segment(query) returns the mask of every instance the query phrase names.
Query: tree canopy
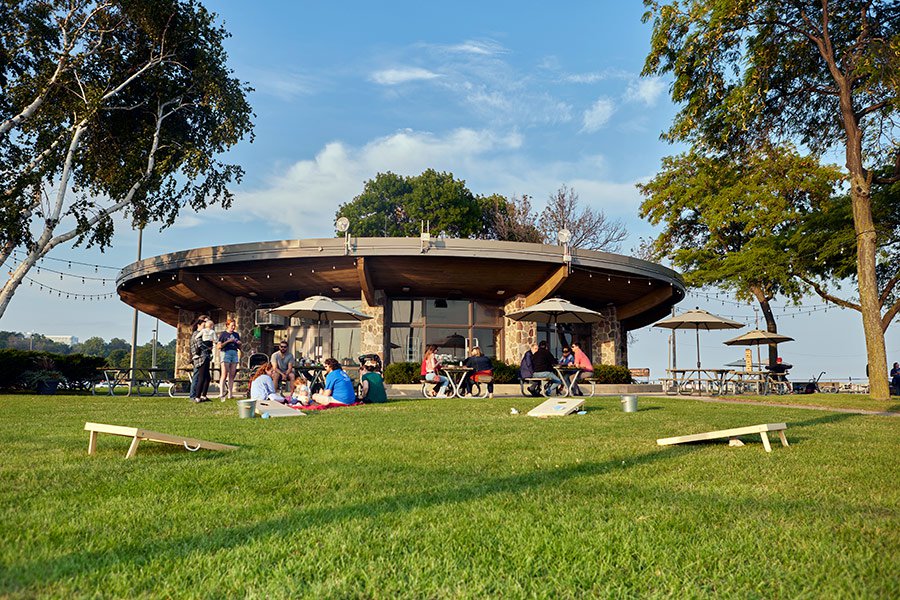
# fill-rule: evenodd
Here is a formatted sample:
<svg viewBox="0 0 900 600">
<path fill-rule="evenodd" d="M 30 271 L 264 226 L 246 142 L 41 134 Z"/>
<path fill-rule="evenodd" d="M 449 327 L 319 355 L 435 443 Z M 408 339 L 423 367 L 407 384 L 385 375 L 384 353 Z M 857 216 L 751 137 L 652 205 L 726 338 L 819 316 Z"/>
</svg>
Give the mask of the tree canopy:
<svg viewBox="0 0 900 600">
<path fill-rule="evenodd" d="M 738 152 L 792 141 L 817 153 L 840 151 L 846 159 L 846 177 L 856 237 L 856 272 L 869 364 L 873 373 L 887 369 L 877 271 L 877 234 L 873 219 L 870 186 L 900 182 L 900 150 L 896 120 L 900 110 L 900 5 L 889 0 L 797 2 L 789 0 L 762 0 L 754 3 L 741 0 L 683 0 L 673 1 L 645 0 L 645 21 L 653 21 L 651 48 L 644 66 L 644 75 L 672 75 L 671 98 L 682 106 L 664 137 L 668 140 L 686 142 L 702 154 Z M 870 383 L 873 399 L 888 398 L 887 381 L 875 376 Z M 878 171 L 885 163 L 893 166 L 887 174 Z"/>
<path fill-rule="evenodd" d="M 252 111 L 246 99 L 247 88 L 231 75 L 223 45 L 227 32 L 215 23 L 215 16 L 194 0 L 18 1 L 0 4 L 0 83 L 4 92 L 0 97 L 0 256 L 5 261 L 18 246 L 29 254 L 15 269 L 0 293 L 0 317 L 26 272 L 57 245 L 71 241 L 104 247 L 112 241 L 114 212 L 125 211 L 136 228 L 154 222 L 171 226 L 182 208 L 201 209 L 213 203 L 231 205 L 229 184 L 241 180 L 241 168 L 218 161 L 217 156 L 252 132 Z"/>
</svg>

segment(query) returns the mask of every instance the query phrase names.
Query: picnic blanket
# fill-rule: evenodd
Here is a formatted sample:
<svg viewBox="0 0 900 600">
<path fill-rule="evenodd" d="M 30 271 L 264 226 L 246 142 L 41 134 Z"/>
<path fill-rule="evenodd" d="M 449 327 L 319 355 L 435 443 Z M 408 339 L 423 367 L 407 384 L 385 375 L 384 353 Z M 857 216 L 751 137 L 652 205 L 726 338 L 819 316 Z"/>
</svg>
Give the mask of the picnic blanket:
<svg viewBox="0 0 900 600">
<path fill-rule="evenodd" d="M 333 408 L 355 406 L 360 406 L 365 404 L 360 401 L 349 404 L 345 404 L 337 402 L 331 402 L 333 403 L 304 406 L 299 404 L 290 407 L 299 410 L 307 411 L 316 410 L 324 410 Z"/>
</svg>

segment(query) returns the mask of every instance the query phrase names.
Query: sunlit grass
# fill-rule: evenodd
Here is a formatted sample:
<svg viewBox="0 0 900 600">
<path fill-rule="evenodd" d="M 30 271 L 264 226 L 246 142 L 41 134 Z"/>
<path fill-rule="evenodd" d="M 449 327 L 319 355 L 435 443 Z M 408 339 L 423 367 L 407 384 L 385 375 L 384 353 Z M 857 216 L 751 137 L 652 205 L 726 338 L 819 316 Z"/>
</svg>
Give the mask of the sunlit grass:
<svg viewBox="0 0 900 600">
<path fill-rule="evenodd" d="M 880 412 L 900 412 L 900 397 L 893 396 L 890 401 L 880 401 L 872 400 L 868 394 L 830 393 L 814 393 L 816 394 L 760 395 L 762 396 L 746 394 L 737 396 L 727 396 L 728 399 L 750 402 L 771 403 L 820 407 L 833 409 L 837 408 L 856 409 Z"/>
<path fill-rule="evenodd" d="M 899 597 L 897 559 L 900 554 L 899 419 L 773 407 L 701 403 L 687 398 L 639 398 L 639 413 L 623 414 L 617 397 L 587 399 L 587 415 L 541 420 L 523 415 L 536 400 L 422 400 L 326 411 L 292 419 L 239 420 L 234 403 L 191 404 L 185 399 L 148 398 L 0 396 L 0 596 L 206 597 L 623 597 Z M 86 421 L 138 426 L 238 445 L 237 452 L 196 452 L 144 442 L 134 460 L 124 461 L 128 439 L 101 435 L 97 456 L 87 457 Z M 725 441 L 659 448 L 656 438 L 783 420 L 792 446 L 765 453 L 758 436 L 747 436 L 743 448 L 730 448 Z"/>
</svg>

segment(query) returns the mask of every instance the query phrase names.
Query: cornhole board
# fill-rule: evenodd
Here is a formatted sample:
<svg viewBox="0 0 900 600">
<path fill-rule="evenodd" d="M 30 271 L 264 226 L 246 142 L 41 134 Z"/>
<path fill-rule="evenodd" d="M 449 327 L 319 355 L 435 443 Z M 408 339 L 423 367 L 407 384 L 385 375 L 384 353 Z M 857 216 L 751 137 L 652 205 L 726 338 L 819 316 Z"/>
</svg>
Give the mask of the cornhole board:
<svg viewBox="0 0 900 600">
<path fill-rule="evenodd" d="M 669 445 L 699 441 L 728 438 L 730 446 L 742 446 L 743 444 L 737 436 L 759 433 L 766 452 L 771 452 L 771 447 L 768 435 L 768 431 L 777 431 L 783 446 L 790 447 L 785 435 L 786 423 L 770 423 L 738 428 L 674 437 L 658 439 L 657 445 Z"/>
<path fill-rule="evenodd" d="M 528 416 L 540 417 L 559 416 L 563 416 L 568 415 L 580 409 L 584 404 L 584 400 L 568 398 L 558 399 L 549 399 L 528 412 Z"/>
<path fill-rule="evenodd" d="M 269 400 L 256 401 L 256 414 L 261 416 L 265 413 L 268 413 L 270 418 L 305 416 L 305 414 L 300 410 L 294 409 L 277 402 Z"/>
<path fill-rule="evenodd" d="M 183 446 L 190 451 L 196 451 L 202 448 L 212 450 L 235 450 L 239 447 L 199 439 L 162 433 L 139 428 L 121 426 L 97 423 L 86 422 L 84 428 L 89 434 L 89 441 L 88 454 L 92 456 L 96 452 L 97 438 L 99 433 L 123 436 L 132 438 L 132 442 L 126 454 L 126 459 L 131 458 L 135 455 L 140 441 L 144 440 L 174 445 Z"/>
</svg>

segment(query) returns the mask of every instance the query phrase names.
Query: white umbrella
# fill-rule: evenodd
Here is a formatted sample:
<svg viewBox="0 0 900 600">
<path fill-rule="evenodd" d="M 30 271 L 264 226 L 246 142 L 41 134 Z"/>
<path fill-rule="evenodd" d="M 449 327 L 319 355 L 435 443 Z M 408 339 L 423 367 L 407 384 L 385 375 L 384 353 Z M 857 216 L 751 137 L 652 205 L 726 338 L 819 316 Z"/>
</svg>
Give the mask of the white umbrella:
<svg viewBox="0 0 900 600">
<path fill-rule="evenodd" d="M 312 296 L 305 299 L 278 307 L 269 311 L 269 313 L 291 318 L 295 317 L 317 321 L 317 331 L 321 334 L 321 322 L 348 319 L 360 321 L 373 318 L 372 317 L 324 296 Z"/>
<path fill-rule="evenodd" d="M 762 330 L 755 329 L 730 340 L 725 341 L 724 344 L 731 346 L 743 345 L 744 346 L 757 346 L 757 360 L 761 363 L 759 347 L 762 345 L 775 344 L 789 341 L 793 341 L 793 338 L 783 335 Z"/>
<path fill-rule="evenodd" d="M 546 323 L 592 323 L 601 321 L 605 318 L 602 314 L 596 311 L 576 305 L 566 300 L 559 298 L 553 298 L 516 311 L 506 313 L 505 316 L 515 321 L 528 321 Z"/>
<path fill-rule="evenodd" d="M 694 309 L 673 317 L 657 322 L 654 326 L 676 330 L 677 329 L 695 329 L 697 341 L 697 369 L 701 368 L 700 354 L 699 333 L 700 329 L 707 330 L 712 330 L 735 329 L 744 327 L 744 324 L 721 317 L 700 309 Z"/>
</svg>

